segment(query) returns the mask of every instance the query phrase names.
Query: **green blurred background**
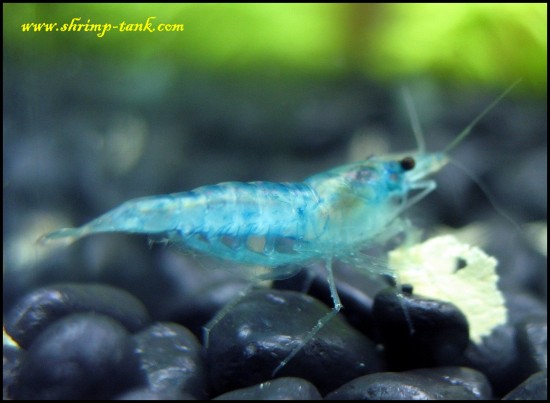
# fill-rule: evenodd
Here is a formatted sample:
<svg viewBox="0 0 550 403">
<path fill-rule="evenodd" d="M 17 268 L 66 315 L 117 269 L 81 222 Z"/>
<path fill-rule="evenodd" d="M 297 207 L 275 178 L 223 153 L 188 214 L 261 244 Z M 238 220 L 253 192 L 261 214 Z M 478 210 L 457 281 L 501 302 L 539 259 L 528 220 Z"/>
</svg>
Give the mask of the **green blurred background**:
<svg viewBox="0 0 550 403">
<path fill-rule="evenodd" d="M 131 4 L 4 4 L 4 54 L 14 55 L 20 62 L 38 60 L 42 63 L 78 58 L 110 61 L 130 70 L 142 63 L 162 66 L 163 71 L 186 69 L 245 75 L 253 73 L 274 77 L 339 76 L 358 74 L 377 80 L 394 80 L 406 77 L 428 76 L 439 80 L 502 87 L 508 85 L 520 77 L 524 79 L 523 89 L 540 94 L 546 94 L 547 36 L 547 4 Z M 141 23 L 151 16 L 157 16 L 155 22 L 185 24 L 184 32 L 109 32 L 101 39 L 92 32 L 22 32 L 21 25 L 29 22 L 68 23 L 76 16 L 94 23 Z"/>
</svg>

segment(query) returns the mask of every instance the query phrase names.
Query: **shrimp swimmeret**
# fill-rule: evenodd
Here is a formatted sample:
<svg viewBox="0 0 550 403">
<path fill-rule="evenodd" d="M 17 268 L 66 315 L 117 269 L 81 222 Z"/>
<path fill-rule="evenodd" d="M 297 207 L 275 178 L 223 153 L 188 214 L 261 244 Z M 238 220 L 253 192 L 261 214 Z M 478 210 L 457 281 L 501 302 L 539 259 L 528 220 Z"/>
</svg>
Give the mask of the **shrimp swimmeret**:
<svg viewBox="0 0 550 403">
<path fill-rule="evenodd" d="M 181 247 L 243 265 L 242 270 L 262 266 L 268 269 L 266 279 L 296 274 L 300 266 L 315 260 L 324 260 L 333 306 L 332 311 L 323 316 L 304 338 L 277 367 L 274 373 L 287 364 L 342 307 L 333 278 L 332 263 L 334 259 L 345 259 L 364 247 L 392 237 L 402 226 L 399 216 L 407 209 L 436 188 L 436 182 L 427 178 L 431 174 L 438 171 L 448 163 L 450 151 L 466 137 L 477 122 L 514 87 L 515 83 L 486 108 L 442 152 L 426 153 L 419 138 L 419 150 L 410 156 L 400 157 L 384 156 L 371 158 L 332 169 L 310 177 L 299 183 L 231 182 L 201 187 L 191 191 L 173 194 L 147 197 L 131 200 L 80 227 L 60 229 L 43 236 L 41 242 L 61 240 L 70 242 L 91 234 L 110 232 L 140 233 L 162 238 Z M 218 314 L 205 328 L 205 345 L 210 330 L 222 317 Z"/>
</svg>

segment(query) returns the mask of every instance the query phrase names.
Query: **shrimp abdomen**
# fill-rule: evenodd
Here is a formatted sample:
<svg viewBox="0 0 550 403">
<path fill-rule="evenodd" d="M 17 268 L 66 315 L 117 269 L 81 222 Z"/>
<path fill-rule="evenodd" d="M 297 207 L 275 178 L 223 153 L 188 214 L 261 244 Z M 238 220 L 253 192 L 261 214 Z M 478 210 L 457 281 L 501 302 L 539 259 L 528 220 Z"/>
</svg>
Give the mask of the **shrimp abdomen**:
<svg viewBox="0 0 550 403">
<path fill-rule="evenodd" d="M 307 231 L 307 214 L 314 206 L 316 202 L 315 194 L 308 185 L 299 183 L 252 182 L 248 183 L 228 182 L 216 185 L 202 187 L 192 191 L 193 198 L 184 198 L 183 211 L 194 213 L 197 219 L 190 227 L 184 225 L 181 229 L 184 233 L 203 232 L 207 234 L 223 234 L 237 236 L 257 235 L 262 236 L 269 235 L 292 236 L 297 237 L 304 236 Z"/>
<path fill-rule="evenodd" d="M 211 256 L 246 264 L 261 265 L 272 267 L 306 260 L 311 257 L 309 253 L 298 253 L 297 249 L 302 248 L 315 238 L 320 230 L 315 215 L 318 199 L 314 191 L 305 184 L 259 182 L 243 183 L 230 182 L 199 188 L 192 192 L 196 200 L 188 200 L 185 210 L 189 213 L 192 209 L 198 220 L 192 227 L 182 228 L 168 237 L 169 241 L 197 250 Z"/>
</svg>

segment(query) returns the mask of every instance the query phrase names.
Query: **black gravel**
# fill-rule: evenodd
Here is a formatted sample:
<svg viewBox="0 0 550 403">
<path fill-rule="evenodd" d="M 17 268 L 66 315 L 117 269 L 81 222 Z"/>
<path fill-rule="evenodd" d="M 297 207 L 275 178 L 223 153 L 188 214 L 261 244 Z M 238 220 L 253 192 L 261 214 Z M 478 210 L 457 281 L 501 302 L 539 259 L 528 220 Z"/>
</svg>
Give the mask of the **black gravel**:
<svg viewBox="0 0 550 403">
<path fill-rule="evenodd" d="M 394 290 L 384 290 L 376 296 L 373 309 L 374 316 L 385 347 L 386 355 L 390 367 L 400 370 L 422 367 L 444 366 L 454 364 L 465 350 L 469 340 L 468 324 L 466 318 L 459 309 L 452 304 L 440 301 L 420 298 L 405 294 L 397 295 Z"/>
<path fill-rule="evenodd" d="M 321 395 L 314 385 L 304 379 L 288 377 L 282 377 L 246 388 L 238 389 L 215 397 L 215 400 L 321 400 Z"/>
<path fill-rule="evenodd" d="M 186 328 L 173 323 L 157 323 L 134 336 L 142 368 L 146 375 L 148 389 L 153 392 L 171 396 L 180 396 L 187 394 L 197 398 L 204 398 L 208 396 L 207 375 L 205 363 L 201 353 L 202 346 L 195 336 Z"/>
<path fill-rule="evenodd" d="M 290 291 L 271 291 L 253 291 L 235 307 L 226 316 L 211 332 L 207 358 L 210 371 L 211 382 L 215 392 L 219 393 L 249 385 L 249 380 L 258 383 L 269 379 L 281 360 L 285 358 L 324 314 L 329 312 L 326 306 L 306 295 Z M 383 370 L 384 366 L 375 344 L 359 332 L 351 327 L 340 317 L 335 317 L 283 368 L 279 371 L 278 376 L 290 376 L 305 379 L 316 385 L 320 392 L 324 394 L 350 380 L 359 376 Z"/>
<path fill-rule="evenodd" d="M 51 400 L 64 399 L 105 399 L 143 382 L 143 377 L 136 351 L 136 347 L 127 331 L 116 321 L 108 317 L 92 313 L 70 315 L 57 321 L 38 336 L 28 350 L 21 363 L 19 375 L 13 387 L 13 398 L 26 400 L 43 399 Z"/>
<path fill-rule="evenodd" d="M 489 224 L 487 251 L 499 258 L 499 273 L 510 315 L 508 323 L 495 329 L 479 346 L 468 341 L 468 324 L 463 314 L 450 304 L 404 293 L 401 298 L 381 279 L 335 264 L 336 282 L 344 307 L 274 379 L 271 374 L 281 360 L 332 306 L 324 275 L 314 266 L 272 288 L 256 289 L 238 303 L 212 331 L 208 350 L 202 346 L 201 327 L 248 284 L 222 263 L 208 263 L 157 244 L 148 247 L 144 237 L 99 235 L 59 250 L 21 249 L 20 239 L 35 247 L 31 227 L 53 213 L 66 215 L 73 223 L 82 223 L 133 197 L 181 191 L 226 180 L 297 180 L 342 163 L 354 131 L 381 132 L 395 150 L 412 149 L 413 143 L 399 92 L 358 79 L 323 81 L 264 80 L 253 78 L 213 82 L 208 75 L 183 73 L 164 87 L 158 71 L 148 71 L 147 79 L 133 81 L 122 71 L 85 63 L 67 79 L 63 63 L 35 75 L 10 61 L 4 70 L 4 328 L 19 347 L 4 342 L 3 398 L 20 399 L 318 399 L 322 396 L 333 399 L 546 399 L 547 377 L 546 259 L 498 215 L 470 179 L 456 172 L 438 175 L 439 189 L 408 213 L 423 229 L 442 224 L 458 227 L 478 220 Z M 452 156 L 481 178 L 494 197 L 517 222 L 546 221 L 546 103 L 514 100 L 512 96 L 498 106 Z M 441 148 L 496 96 L 492 94 L 469 95 L 419 84 L 425 103 L 418 105 L 431 149 Z M 143 151 L 134 166 L 125 173 L 112 168 L 120 156 L 110 147 L 108 134 L 137 121 L 149 129 Z"/>
<path fill-rule="evenodd" d="M 441 367 L 436 369 L 419 369 L 398 373 L 390 372 L 373 374 L 360 377 L 344 385 L 326 396 L 330 400 L 485 400 L 492 397 L 490 383 L 482 373 L 468 368 L 456 367 Z"/>
<path fill-rule="evenodd" d="M 139 331 L 149 323 L 150 319 L 146 309 L 140 301 L 126 291 L 108 285 L 86 284 L 58 284 L 36 290 L 28 294 L 15 306 L 10 310 L 9 314 L 5 319 L 4 325 L 6 330 L 15 341 L 23 348 L 28 348 L 41 333 L 49 326 L 65 316 L 81 312 L 93 312 L 111 317 L 116 320 L 131 332 Z"/>
<path fill-rule="evenodd" d="M 346 323 L 341 314 L 328 323 L 272 381 L 271 374 L 280 361 L 328 309 L 317 300 L 295 291 L 265 290 L 252 291 L 233 308 L 211 332 L 209 349 L 205 352 L 196 336 L 184 327 L 173 323 L 155 323 L 132 336 L 116 318 L 116 313 L 66 313 L 29 339 L 27 351 L 4 347 L 4 394 L 17 399 L 57 399 L 118 397 L 122 399 L 142 398 L 157 399 L 206 398 L 224 394 L 219 398 L 272 397 L 317 398 L 319 393 L 335 399 L 377 398 L 398 399 L 426 398 L 435 399 L 484 399 L 494 397 L 493 393 L 510 392 L 510 385 L 517 385 L 531 374 L 544 369 L 546 353 L 545 322 L 540 318 L 517 325 L 498 328 L 479 346 L 467 342 L 467 324 L 462 314 L 453 306 L 445 303 L 406 296 L 404 300 L 414 327 L 412 335 L 395 294 L 386 288 L 375 297 L 374 317 L 378 316 L 382 350 L 367 337 Z M 59 303 L 55 292 L 44 293 L 38 289 L 37 307 L 28 306 L 28 311 L 36 313 L 40 306 L 52 306 L 44 302 L 44 295 L 52 296 L 52 303 Z M 70 296 L 88 286 L 65 284 L 56 286 Z M 415 361 L 422 367 L 437 367 L 399 372 L 387 372 L 412 367 Z M 21 304 L 33 299 L 31 293 L 12 309 L 14 313 L 21 313 Z M 522 393 L 540 393 L 525 385 Z M 76 312 L 82 310 L 78 304 L 72 304 Z M 97 312 L 92 305 L 89 312 Z"/>
<path fill-rule="evenodd" d="M 503 397 L 503 400 L 547 400 L 547 369 L 536 373 L 532 375 L 509 393 Z"/>
</svg>

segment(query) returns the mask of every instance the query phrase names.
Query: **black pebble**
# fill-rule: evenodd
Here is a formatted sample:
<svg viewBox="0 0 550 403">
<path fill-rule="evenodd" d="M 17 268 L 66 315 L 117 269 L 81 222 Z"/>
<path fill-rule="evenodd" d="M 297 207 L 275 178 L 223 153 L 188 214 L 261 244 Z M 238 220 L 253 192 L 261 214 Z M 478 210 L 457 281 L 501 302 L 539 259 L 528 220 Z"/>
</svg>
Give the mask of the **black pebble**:
<svg viewBox="0 0 550 403">
<path fill-rule="evenodd" d="M 526 317 L 537 317 L 546 318 L 547 314 L 547 304 L 540 298 L 532 294 L 522 292 L 506 290 L 504 293 L 506 303 L 506 307 L 508 311 L 508 322 L 513 325 L 524 322 Z"/>
<path fill-rule="evenodd" d="M 168 315 L 170 321 L 180 323 L 193 332 L 198 338 L 202 339 L 203 327 L 214 315 L 228 303 L 237 298 L 242 291 L 247 288 L 250 282 L 234 279 L 225 279 L 222 281 L 215 282 L 186 295 L 182 296 L 181 300 L 177 304 Z"/>
<path fill-rule="evenodd" d="M 528 317 L 516 325 L 517 333 L 517 341 L 521 357 L 523 357 L 523 362 L 526 372 L 531 373 L 537 372 L 547 368 L 547 317 Z"/>
<path fill-rule="evenodd" d="M 481 371 L 486 374 L 493 386 L 494 394 L 499 397 L 508 393 L 533 373 L 546 369 L 547 365 L 547 318 L 537 315 L 529 315 L 522 320 L 517 320 L 515 325 L 507 324 L 495 328 L 489 336 L 483 338 L 480 344 L 470 343 L 464 354 L 461 364 Z"/>
<path fill-rule="evenodd" d="M 196 398 L 190 395 L 178 391 L 174 389 L 170 389 L 165 391 L 153 390 L 147 387 L 139 387 L 141 388 L 136 388 L 122 394 L 114 398 L 114 400 L 130 400 L 134 401 L 143 400 L 196 400 Z"/>
<path fill-rule="evenodd" d="M 413 296 L 406 294 L 396 294 L 395 289 L 389 288 L 380 292 L 375 298 L 373 313 L 378 326 L 390 368 L 397 371 L 415 368 L 446 365 L 453 365 L 468 345 L 469 339 L 469 328 L 466 318 L 458 308 L 450 303 Z"/>
<path fill-rule="evenodd" d="M 295 346 L 330 309 L 310 296 L 290 291 L 263 290 L 251 292 L 239 303 L 212 329 L 207 356 L 211 381 L 215 393 L 222 393 L 236 388 L 248 386 L 271 380 L 273 371 Z M 280 377 L 289 376 L 306 379 L 318 387 L 321 393 L 326 393 L 359 376 L 383 370 L 376 347 L 369 339 L 348 325 L 338 314 L 284 367 L 276 375 Z"/>
<path fill-rule="evenodd" d="M 22 363 L 19 377 L 14 395 L 16 399 L 105 399 L 144 382 L 143 375 L 140 370 L 134 344 L 124 327 L 109 317 L 89 313 L 68 316 L 52 325 L 37 338 L 29 349 Z"/>
<path fill-rule="evenodd" d="M 247 388 L 240 389 L 225 393 L 215 398 L 214 400 L 304 400 L 320 400 L 321 396 L 318 390 L 309 382 L 303 379 L 290 377 L 284 377 L 265 382 L 258 385 L 251 386 Z"/>
<path fill-rule="evenodd" d="M 24 356 L 25 351 L 16 347 L 8 345 L 4 342 L 3 349 L 3 400 L 12 400 L 12 394 L 13 386 L 17 380 L 21 362 Z"/>
<path fill-rule="evenodd" d="M 372 311 L 375 296 L 380 290 L 389 286 L 381 275 L 373 275 L 349 266 L 335 262 L 334 267 L 334 275 L 337 291 L 344 308 L 340 312 L 352 326 L 374 341 L 378 341 Z M 312 296 L 329 306 L 333 305 L 327 281 L 326 270 L 322 267 L 317 267 L 313 271 L 311 267 L 303 271 L 298 275 L 283 281 L 276 282 L 276 287 L 281 287 L 294 283 L 294 290 L 301 291 L 307 290 L 307 294 Z"/>
<path fill-rule="evenodd" d="M 483 337 L 481 343 L 477 344 L 470 342 L 463 355 L 459 361 L 460 365 L 469 367 L 482 372 L 487 376 L 491 383 L 494 395 L 498 397 L 502 396 L 508 392 L 528 376 L 524 371 L 522 363 L 524 360 L 519 351 L 516 340 L 516 331 L 514 327 L 509 325 L 502 325 L 495 328 L 488 337 Z"/>
<path fill-rule="evenodd" d="M 131 332 L 139 331 L 151 321 L 143 304 L 137 299 L 126 291 L 111 286 L 94 284 L 84 285 L 67 283 L 54 285 L 36 290 L 23 297 L 10 311 L 6 317 L 5 324 L 6 331 L 21 347 L 25 348 L 29 347 L 35 338 L 47 327 L 64 316 L 82 312 L 94 312 L 112 317 L 121 323 Z"/>
<path fill-rule="evenodd" d="M 532 375 L 526 380 L 505 396 L 504 396 L 502 400 L 538 400 L 540 401 L 547 400 L 547 371 L 545 370 Z"/>
<path fill-rule="evenodd" d="M 171 323 L 157 323 L 134 336 L 142 366 L 148 380 L 151 393 L 160 393 L 178 396 L 182 393 L 201 399 L 207 398 L 207 390 L 206 369 L 201 352 L 202 346 L 189 330 L 179 325 Z"/>
<path fill-rule="evenodd" d="M 373 374 L 360 377 L 348 383 L 326 396 L 326 400 L 472 400 L 491 399 L 491 389 L 489 383 L 483 374 L 472 369 L 459 367 L 438 367 L 440 368 L 412 370 L 400 373 L 389 372 Z"/>
</svg>

